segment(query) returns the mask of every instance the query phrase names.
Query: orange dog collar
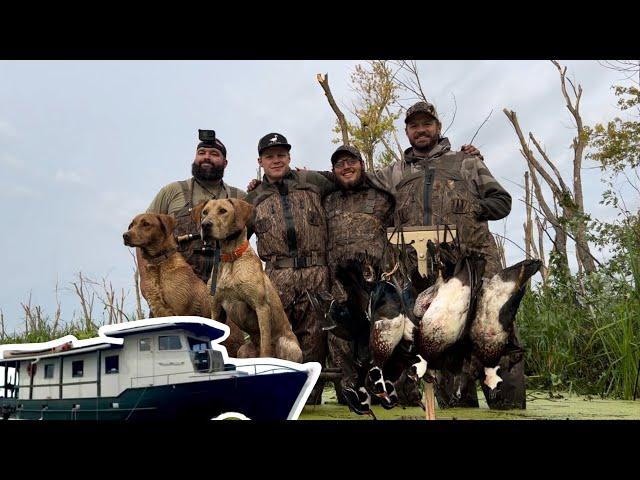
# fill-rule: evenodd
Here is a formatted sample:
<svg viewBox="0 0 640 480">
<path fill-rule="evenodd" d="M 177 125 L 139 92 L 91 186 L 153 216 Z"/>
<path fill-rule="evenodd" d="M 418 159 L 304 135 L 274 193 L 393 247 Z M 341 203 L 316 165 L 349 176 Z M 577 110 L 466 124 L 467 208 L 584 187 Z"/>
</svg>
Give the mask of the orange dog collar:
<svg viewBox="0 0 640 480">
<path fill-rule="evenodd" d="M 233 262 L 242 256 L 243 253 L 248 249 L 249 245 L 249 240 L 247 239 L 242 243 L 240 247 L 236 248 L 232 253 L 226 254 L 226 253 L 221 255 L 221 261 L 226 262 Z"/>
</svg>

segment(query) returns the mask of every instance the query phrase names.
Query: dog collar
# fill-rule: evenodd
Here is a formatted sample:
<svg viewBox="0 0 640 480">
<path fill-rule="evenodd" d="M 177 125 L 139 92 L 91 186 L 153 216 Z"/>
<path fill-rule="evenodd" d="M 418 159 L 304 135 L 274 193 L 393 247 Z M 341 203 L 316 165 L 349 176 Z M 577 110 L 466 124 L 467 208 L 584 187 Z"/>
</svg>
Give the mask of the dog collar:
<svg viewBox="0 0 640 480">
<path fill-rule="evenodd" d="M 147 262 L 152 264 L 157 265 L 168 259 L 169 257 L 177 251 L 176 247 L 166 250 L 155 256 L 151 256 L 145 253 L 143 256 Z"/>
<path fill-rule="evenodd" d="M 249 245 L 249 240 L 247 239 L 242 243 L 240 247 L 236 248 L 232 253 L 226 254 L 226 253 L 221 255 L 221 261 L 226 262 L 233 262 L 242 256 L 243 253 L 248 249 Z"/>
</svg>

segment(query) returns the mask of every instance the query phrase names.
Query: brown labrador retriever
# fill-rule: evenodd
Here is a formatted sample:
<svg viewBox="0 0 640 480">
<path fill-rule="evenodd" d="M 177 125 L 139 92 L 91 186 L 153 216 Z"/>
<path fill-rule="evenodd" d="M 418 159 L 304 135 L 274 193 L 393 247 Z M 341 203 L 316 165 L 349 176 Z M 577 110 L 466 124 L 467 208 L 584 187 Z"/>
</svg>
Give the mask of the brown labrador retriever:
<svg viewBox="0 0 640 480">
<path fill-rule="evenodd" d="M 163 214 L 138 214 L 130 224 L 128 231 L 123 234 L 124 244 L 131 247 L 140 247 L 142 260 L 139 266 L 141 281 L 141 290 L 153 313 L 156 317 L 173 316 L 186 316 L 193 315 L 211 318 L 212 306 L 211 297 L 204 282 L 194 273 L 191 267 L 177 250 L 177 243 L 173 234 L 176 222 L 172 216 Z M 235 357 L 239 348 L 244 342 L 244 335 L 233 322 L 227 322 L 230 329 L 230 336 L 223 342 L 230 356 Z"/>
<path fill-rule="evenodd" d="M 248 243 L 246 224 L 251 214 L 253 207 L 245 201 L 236 199 L 219 199 L 202 203 L 195 207 L 192 213 L 194 219 L 200 226 L 203 239 L 220 241 L 221 259 L 216 278 L 216 290 L 212 306 L 213 318 L 217 319 L 226 312 L 238 325 L 241 329 L 249 334 L 251 341 L 245 344 L 238 353 L 238 357 L 249 357 L 256 356 L 256 351 L 262 357 L 274 356 L 278 358 L 302 363 L 302 351 L 290 325 L 277 292 L 273 285 L 263 270 L 261 261 Z M 213 275 L 208 284 L 210 289 Z"/>
</svg>

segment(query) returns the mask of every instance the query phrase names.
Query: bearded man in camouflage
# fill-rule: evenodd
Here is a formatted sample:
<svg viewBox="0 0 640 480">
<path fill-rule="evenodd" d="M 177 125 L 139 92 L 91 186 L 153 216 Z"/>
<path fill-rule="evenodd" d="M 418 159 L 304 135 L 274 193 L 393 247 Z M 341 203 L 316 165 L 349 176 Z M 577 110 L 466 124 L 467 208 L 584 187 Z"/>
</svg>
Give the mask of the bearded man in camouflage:
<svg viewBox="0 0 640 480">
<path fill-rule="evenodd" d="M 360 152 L 352 146 L 341 145 L 331 156 L 333 178 L 339 189 L 323 198 L 323 205 L 327 216 L 328 234 L 328 256 L 332 282 L 331 294 L 338 306 L 334 305 L 335 311 L 343 311 L 341 318 L 348 319 L 346 324 L 332 325 L 328 337 L 329 352 L 333 363 L 342 369 L 341 389 L 357 389 L 358 374 L 366 370 L 370 360 L 369 343 L 370 326 L 365 314 L 373 283 L 367 284 L 366 277 L 378 276 L 383 266 L 383 256 L 387 251 L 387 227 L 392 225 L 395 199 L 375 178 L 366 175 Z"/>
<path fill-rule="evenodd" d="M 485 278 L 490 278 L 501 269 L 497 246 L 488 228 L 488 221 L 501 219 L 507 216 L 511 209 L 511 196 L 495 179 L 480 156 L 451 151 L 449 139 L 441 136 L 441 124 L 433 104 L 419 101 L 407 110 L 405 120 L 405 132 L 411 145 L 405 152 L 402 159 L 376 172 L 376 177 L 396 194 L 397 219 L 402 226 L 457 225 L 457 235 L 463 244 L 484 253 L 486 259 Z M 490 408 L 525 408 L 524 364 L 522 350 L 514 330 L 510 338 L 510 354 L 504 356 L 500 362 L 502 382 L 500 388 L 491 395 L 484 384 L 482 386 Z M 436 378 L 436 396 L 441 407 L 467 406 L 478 407 L 475 379 L 463 373 L 455 376 L 443 371 Z"/>
</svg>

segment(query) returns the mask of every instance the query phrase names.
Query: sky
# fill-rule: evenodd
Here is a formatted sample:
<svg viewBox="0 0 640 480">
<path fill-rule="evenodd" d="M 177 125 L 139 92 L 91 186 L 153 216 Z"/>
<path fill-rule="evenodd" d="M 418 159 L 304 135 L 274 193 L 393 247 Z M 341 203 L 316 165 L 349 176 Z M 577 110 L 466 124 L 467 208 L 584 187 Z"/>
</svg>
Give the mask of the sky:
<svg viewBox="0 0 640 480">
<path fill-rule="evenodd" d="M 123 245 L 122 234 L 133 217 L 144 211 L 160 188 L 168 183 L 189 178 L 199 129 L 213 129 L 228 149 L 225 182 L 244 189 L 257 170 L 257 139 L 270 132 L 283 133 L 292 145 L 292 166 L 329 170 L 335 118 L 316 79 L 316 73 L 328 73 L 333 95 L 346 112 L 354 98 L 348 78 L 358 61 L 0 61 L 0 212 L 5 224 L 0 238 L 1 274 L 0 304 L 7 332 L 23 329 L 22 303 L 41 305 L 45 315 L 52 316 L 56 308 L 56 284 L 63 320 L 76 319 L 81 307 L 70 287 L 80 273 L 100 282 L 104 279 L 126 295 L 125 310 L 133 313 L 133 264 L 130 249 Z M 418 61 L 424 91 L 437 108 L 445 126 L 453 115 L 453 95 L 458 106 L 454 122 L 446 133 L 455 149 L 468 142 L 489 112 L 494 111 L 474 141 L 495 177 L 513 196 L 513 210 L 506 221 L 490 222 L 490 228 L 523 247 L 524 197 L 522 186 L 526 163 L 519 153 L 519 142 L 502 109 L 516 110 L 524 135 L 533 132 L 567 179 L 571 180 L 573 123 L 562 97 L 558 72 L 549 61 L 475 61 Z M 605 68 L 595 61 L 560 61 L 584 88 L 581 112 L 586 125 L 604 122 L 619 114 L 611 85 L 623 82 L 622 74 Z M 587 160 L 582 167 L 586 209 L 599 219 L 612 218 L 615 212 L 598 204 L 604 188 L 599 170 Z M 524 253 L 507 241 L 507 264 L 523 260 Z M 399 119 L 399 137 L 404 149 L 409 146 Z M 96 298 L 94 313 L 99 319 L 102 308 Z M 629 206 L 638 209 L 636 196 Z"/>
</svg>

